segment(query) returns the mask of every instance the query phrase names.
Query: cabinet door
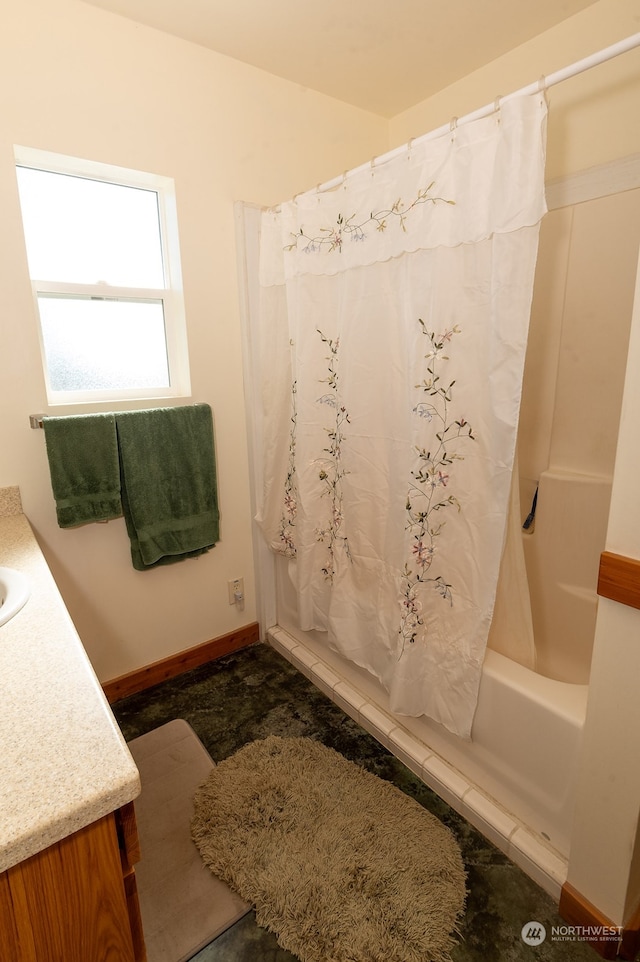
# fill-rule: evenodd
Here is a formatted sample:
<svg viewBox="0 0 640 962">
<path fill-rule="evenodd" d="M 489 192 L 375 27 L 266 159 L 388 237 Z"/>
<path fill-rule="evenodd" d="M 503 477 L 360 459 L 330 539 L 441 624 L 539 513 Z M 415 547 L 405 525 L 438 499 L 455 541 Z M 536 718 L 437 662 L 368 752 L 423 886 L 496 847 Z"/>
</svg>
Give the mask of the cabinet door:
<svg viewBox="0 0 640 962">
<path fill-rule="evenodd" d="M 131 962 L 135 960 L 115 819 L 112 813 L 9 870 L 6 875 L 19 951 L 17 962 Z"/>
<path fill-rule="evenodd" d="M 12 899 L 7 874 L 6 872 L 0 875 L 0 945 L 2 946 L 3 962 L 21 962 L 17 928 L 14 916 Z"/>
<path fill-rule="evenodd" d="M 115 812 L 122 863 L 122 870 L 135 958 L 136 962 L 146 962 L 146 952 L 134 864 L 140 860 L 141 855 L 135 813 L 134 805 L 132 801 Z"/>
</svg>

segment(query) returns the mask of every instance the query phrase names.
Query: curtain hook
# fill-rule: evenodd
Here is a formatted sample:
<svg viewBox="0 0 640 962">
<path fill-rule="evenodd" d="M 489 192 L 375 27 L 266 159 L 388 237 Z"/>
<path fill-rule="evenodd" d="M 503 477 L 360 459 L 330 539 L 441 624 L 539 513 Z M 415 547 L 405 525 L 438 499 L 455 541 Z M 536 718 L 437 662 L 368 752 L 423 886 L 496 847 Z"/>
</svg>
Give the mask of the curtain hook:
<svg viewBox="0 0 640 962">
<path fill-rule="evenodd" d="M 411 137 L 409 140 L 407 145 L 407 149 L 408 159 L 410 159 L 411 151 L 413 143 L 413 142 L 415 138 Z"/>
<path fill-rule="evenodd" d="M 348 172 L 346 169 L 343 174 L 342 183 L 343 189 L 347 190 L 346 189 L 346 184 Z"/>
<path fill-rule="evenodd" d="M 375 171 L 375 163 L 376 159 L 375 154 L 371 159 L 370 166 L 371 171 L 371 175 L 373 178 Z"/>
<path fill-rule="evenodd" d="M 548 104 L 548 95 L 547 84 L 545 75 L 541 75 L 538 82 L 538 88 L 539 92 L 543 97 L 546 103 Z"/>
<path fill-rule="evenodd" d="M 457 128 L 458 119 L 455 115 L 451 120 L 450 123 L 451 141 L 452 143 L 454 140 L 454 135 Z"/>
</svg>

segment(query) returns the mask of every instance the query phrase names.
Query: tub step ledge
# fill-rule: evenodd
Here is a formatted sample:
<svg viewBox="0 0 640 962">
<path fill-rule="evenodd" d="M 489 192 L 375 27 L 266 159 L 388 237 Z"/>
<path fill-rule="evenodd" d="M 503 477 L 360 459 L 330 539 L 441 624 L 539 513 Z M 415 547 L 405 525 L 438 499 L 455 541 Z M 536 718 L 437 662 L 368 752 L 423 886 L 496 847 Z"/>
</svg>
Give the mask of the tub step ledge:
<svg viewBox="0 0 640 962">
<path fill-rule="evenodd" d="M 370 701 L 367 696 L 345 681 L 314 652 L 278 625 L 268 630 L 266 641 L 391 752 L 431 789 L 480 832 L 557 901 L 567 877 L 568 859 L 533 833 L 519 820 L 402 725 L 391 715 Z"/>
</svg>

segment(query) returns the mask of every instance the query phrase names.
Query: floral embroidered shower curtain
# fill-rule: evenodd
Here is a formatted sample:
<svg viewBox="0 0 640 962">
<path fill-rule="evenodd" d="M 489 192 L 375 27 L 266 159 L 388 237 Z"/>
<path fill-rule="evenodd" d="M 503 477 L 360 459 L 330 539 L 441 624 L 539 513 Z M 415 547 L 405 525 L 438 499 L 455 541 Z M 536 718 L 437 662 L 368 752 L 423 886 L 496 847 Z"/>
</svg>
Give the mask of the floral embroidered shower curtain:
<svg viewBox="0 0 640 962">
<path fill-rule="evenodd" d="M 504 540 L 540 219 L 545 212 L 544 179 L 545 100 L 539 96 L 508 100 L 494 115 L 410 147 L 405 155 L 349 176 L 335 191 L 307 193 L 262 216 L 260 264 L 260 350 L 264 487 L 257 517 L 271 549 L 288 557 L 297 592 L 300 628 L 326 631 L 326 644 L 376 676 L 389 692 L 391 709 L 399 714 L 427 715 L 463 737 L 470 736 Z"/>
</svg>

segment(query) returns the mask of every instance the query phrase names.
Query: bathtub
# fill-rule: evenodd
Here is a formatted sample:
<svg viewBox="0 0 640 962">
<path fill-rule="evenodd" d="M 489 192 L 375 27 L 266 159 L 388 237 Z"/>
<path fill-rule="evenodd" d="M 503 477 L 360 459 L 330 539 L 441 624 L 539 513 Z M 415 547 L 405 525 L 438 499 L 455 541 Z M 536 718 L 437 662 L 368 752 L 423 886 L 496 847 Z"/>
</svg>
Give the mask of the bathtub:
<svg viewBox="0 0 640 962">
<path fill-rule="evenodd" d="M 557 899 L 566 877 L 597 604 L 598 560 L 604 544 L 612 479 L 556 468 L 544 471 L 538 480 L 538 501 L 534 530 L 521 534 L 530 592 L 537 658 L 535 671 L 506 656 L 510 645 L 500 638 L 499 651 L 487 648 L 470 742 L 462 740 L 428 719 L 394 715 L 389 708 L 388 695 L 375 678 L 327 647 L 322 633 L 299 630 L 295 594 L 285 558 L 275 560 L 278 625 L 268 632 L 269 643 L 389 749 L 417 775 Z"/>
<path fill-rule="evenodd" d="M 394 715 L 389 708 L 388 695 L 374 677 L 326 647 L 322 633 L 301 631 L 296 624 L 295 600 L 283 561 L 276 567 L 278 625 L 268 630 L 267 641 L 349 714 L 556 899 L 566 879 L 580 745 L 586 709 L 588 685 L 549 678 L 519 664 L 499 652 L 487 648 L 471 742 L 458 738 L 428 719 Z"/>
<path fill-rule="evenodd" d="M 388 708 L 388 697 L 374 678 L 328 649 L 309 631 L 301 638 L 279 626 L 271 628 L 266 641 L 386 747 L 431 788 L 494 843 L 557 900 L 566 879 L 577 761 L 586 706 L 587 686 L 555 681 L 536 674 L 494 651 L 487 650 L 472 741 L 463 741 L 427 719 L 394 715 Z"/>
</svg>

